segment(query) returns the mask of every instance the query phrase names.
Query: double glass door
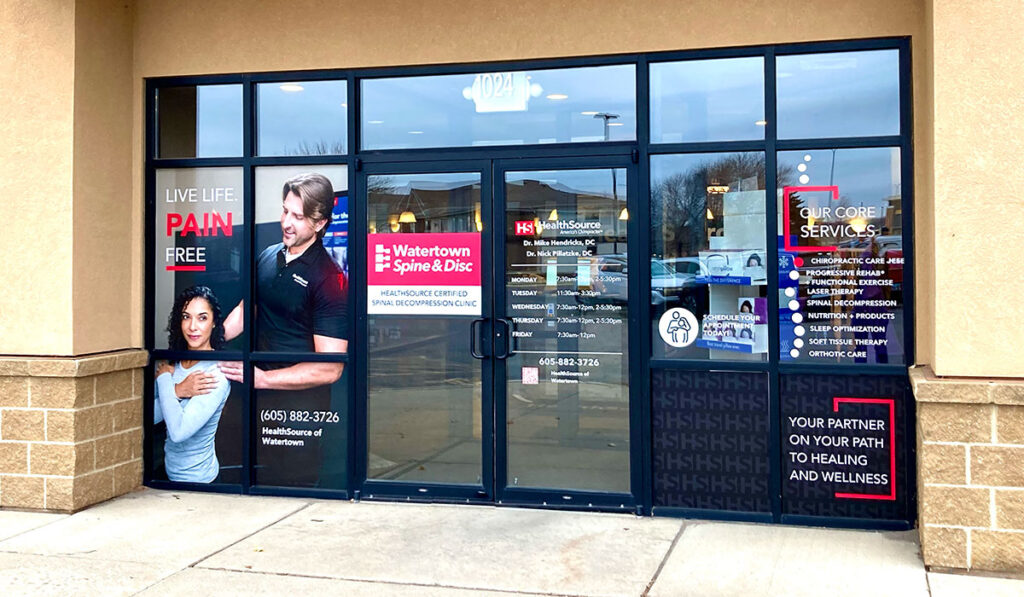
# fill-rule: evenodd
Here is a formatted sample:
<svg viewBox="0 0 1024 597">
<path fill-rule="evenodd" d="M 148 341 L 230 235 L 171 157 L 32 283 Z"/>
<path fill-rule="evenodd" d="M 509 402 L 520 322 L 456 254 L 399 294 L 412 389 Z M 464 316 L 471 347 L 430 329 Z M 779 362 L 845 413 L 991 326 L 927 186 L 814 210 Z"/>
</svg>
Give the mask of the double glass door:
<svg viewBox="0 0 1024 597">
<path fill-rule="evenodd" d="M 630 278 L 629 199 L 635 191 L 635 170 L 628 160 L 593 158 L 586 162 L 549 160 L 531 163 L 525 160 L 366 165 L 359 179 L 365 214 L 365 291 L 358 306 L 365 341 L 365 388 L 360 394 L 362 496 L 536 504 L 578 507 L 632 507 L 637 474 L 638 414 L 629 388 L 629 297 L 638 293 Z"/>
</svg>

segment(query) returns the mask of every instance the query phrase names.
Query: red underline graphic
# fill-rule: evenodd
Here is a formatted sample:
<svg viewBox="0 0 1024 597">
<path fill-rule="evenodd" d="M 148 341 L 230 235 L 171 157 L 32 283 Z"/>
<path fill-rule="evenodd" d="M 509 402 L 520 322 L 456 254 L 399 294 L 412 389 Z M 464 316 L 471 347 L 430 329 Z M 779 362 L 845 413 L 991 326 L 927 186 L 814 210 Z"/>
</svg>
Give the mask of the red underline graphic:
<svg viewBox="0 0 1024 597">
<path fill-rule="evenodd" d="M 889 494 L 839 493 L 835 493 L 836 498 L 896 501 L 896 472 L 895 399 L 887 398 L 869 398 L 833 397 L 833 412 L 838 412 L 841 403 L 881 404 L 888 406 L 889 416 L 890 482 L 891 489 Z"/>
<path fill-rule="evenodd" d="M 166 271 L 188 271 L 201 272 L 206 271 L 206 265 L 200 266 L 166 266 Z"/>
</svg>

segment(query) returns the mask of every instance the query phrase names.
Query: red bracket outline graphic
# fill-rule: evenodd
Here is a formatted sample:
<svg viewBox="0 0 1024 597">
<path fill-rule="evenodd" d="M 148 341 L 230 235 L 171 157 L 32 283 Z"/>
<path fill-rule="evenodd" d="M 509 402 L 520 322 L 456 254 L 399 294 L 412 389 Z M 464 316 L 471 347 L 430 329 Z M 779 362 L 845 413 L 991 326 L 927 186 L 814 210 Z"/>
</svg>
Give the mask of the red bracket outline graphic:
<svg viewBox="0 0 1024 597">
<path fill-rule="evenodd" d="M 791 252 L 808 252 L 835 251 L 839 248 L 835 246 L 806 246 L 792 245 L 790 238 L 790 194 L 801 191 L 814 192 L 830 192 L 832 195 L 832 200 L 839 200 L 839 195 L 838 186 L 834 185 L 832 186 L 785 186 L 783 189 L 783 234 L 784 250 Z"/>
<path fill-rule="evenodd" d="M 887 404 L 889 408 L 889 414 L 890 442 L 889 446 L 890 454 L 890 480 L 891 490 L 888 495 L 883 494 L 842 493 L 838 492 L 834 494 L 836 498 L 896 501 L 896 453 L 895 420 L 895 398 L 867 398 L 845 397 L 833 397 L 833 412 L 838 412 L 840 403 Z"/>
</svg>

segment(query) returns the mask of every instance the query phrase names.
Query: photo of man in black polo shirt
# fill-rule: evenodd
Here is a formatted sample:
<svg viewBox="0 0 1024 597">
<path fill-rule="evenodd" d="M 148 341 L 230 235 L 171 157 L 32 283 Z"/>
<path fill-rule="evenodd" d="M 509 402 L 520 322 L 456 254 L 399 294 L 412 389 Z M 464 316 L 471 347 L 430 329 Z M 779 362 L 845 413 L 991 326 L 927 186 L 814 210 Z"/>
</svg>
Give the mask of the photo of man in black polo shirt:
<svg viewBox="0 0 1024 597">
<path fill-rule="evenodd" d="M 332 182 L 321 174 L 307 173 L 293 177 L 283 184 L 281 222 L 282 242 L 266 247 L 256 261 L 256 350 L 270 352 L 343 353 L 347 351 L 347 305 L 340 278 L 343 274 L 321 243 L 330 221 L 335 198 Z M 331 410 L 331 387 L 342 375 L 345 363 L 335 362 L 263 363 L 253 369 L 253 383 L 261 409 L 322 412 Z M 265 445 L 257 439 L 257 464 L 267 475 L 259 483 L 288 485 L 317 485 L 320 465 L 319 438 L 305 438 L 302 446 Z M 240 301 L 225 321 L 225 335 L 229 340 L 242 333 L 244 324 L 243 305 Z M 242 382 L 244 368 L 242 362 L 224 362 L 219 366 L 229 380 Z"/>
</svg>

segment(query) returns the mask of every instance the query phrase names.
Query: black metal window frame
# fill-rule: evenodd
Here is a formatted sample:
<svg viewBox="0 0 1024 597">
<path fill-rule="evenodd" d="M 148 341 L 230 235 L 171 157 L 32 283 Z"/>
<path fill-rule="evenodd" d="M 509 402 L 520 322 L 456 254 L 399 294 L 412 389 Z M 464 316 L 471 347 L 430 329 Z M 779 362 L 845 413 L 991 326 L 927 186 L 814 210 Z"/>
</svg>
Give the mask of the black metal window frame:
<svg viewBox="0 0 1024 597">
<path fill-rule="evenodd" d="M 740 362 L 652 358 L 650 317 L 631 317 L 630 371 L 642 373 L 646 381 L 640 389 L 639 421 L 641 442 L 637 447 L 642 470 L 636 472 L 634 492 L 638 515 L 653 512 L 650 372 L 661 369 L 762 372 L 770 376 L 772 514 L 661 510 L 661 514 L 772 522 L 807 522 L 782 515 L 781 479 L 782 465 L 779 376 L 784 374 L 905 375 L 914 361 L 914 211 L 912 78 L 910 37 L 899 37 L 531 60 L 455 64 L 146 78 L 145 83 L 145 302 L 145 344 L 154 360 L 190 355 L 154 348 L 155 266 L 155 172 L 169 168 L 240 167 L 244 174 L 244 213 L 255 214 L 255 170 L 263 166 L 328 165 L 347 166 L 350 217 L 349 238 L 365 237 L 365 208 L 354 195 L 358 174 L 367 163 L 462 162 L 539 158 L 629 157 L 637 166 L 636 212 L 645 218 L 630 218 L 630 235 L 635 248 L 630 255 L 630 297 L 650 297 L 650 239 L 646 219 L 651 212 L 650 158 L 655 155 L 728 152 L 762 152 L 765 160 L 767 262 L 778 263 L 776 202 L 768 199 L 776 187 L 777 151 L 893 147 L 900 149 L 904 269 L 904 365 L 845 365 L 779 362 L 778 276 L 768 276 L 769 342 L 768 361 Z M 622 64 L 636 66 L 636 140 L 626 141 L 415 149 L 361 150 L 360 82 L 374 78 L 460 74 L 486 71 L 566 68 Z M 152 479 L 152 445 L 145 441 L 145 482 L 148 486 L 240 493 L 346 498 L 358 497 L 359 478 L 355 447 L 361 442 L 355 421 L 357 390 L 365 390 L 365 382 L 352 373 L 361 370 L 360 332 L 366 317 L 349 308 L 350 349 L 348 354 L 257 352 L 254 348 L 255 334 L 248 333 L 248 345 L 239 351 L 220 351 L 203 355 L 222 360 L 243 360 L 247 371 L 243 392 L 243 472 L 241 485 L 186 484 Z M 255 417 L 253 410 L 252 365 L 269 361 L 338 361 L 348 363 L 348 401 L 347 490 L 337 490 L 259 486 L 252 483 Z M 886 136 L 792 139 L 778 139 L 776 116 L 776 56 L 846 52 L 897 49 L 899 58 L 899 134 Z M 650 143 L 650 65 L 654 63 L 759 56 L 764 59 L 765 137 L 759 140 L 687 143 Z M 261 156 L 256 154 L 257 84 L 264 83 L 344 79 L 347 83 L 347 154 L 306 156 Z M 243 155 L 234 157 L 158 158 L 156 91 L 162 87 L 242 84 Z M 253 330 L 255 234 L 251 216 L 245 218 L 243 233 L 247 250 L 241 261 L 242 277 L 247 276 L 245 330 Z M 905 428 L 908 477 L 914 479 L 914 404 L 909 403 Z M 145 383 L 145 436 L 152 435 L 153 384 Z M 857 527 L 906 528 L 912 521 L 855 521 Z M 365 264 L 364 250 L 357 239 L 350 244 L 351 264 Z M 360 304 L 357 284 L 349 284 L 349 306 Z M 810 522 L 840 526 L 852 524 L 844 519 L 823 519 Z M 910 485 L 908 500 L 912 511 L 917 492 Z M 152 364 L 146 378 L 152 380 Z"/>
</svg>

